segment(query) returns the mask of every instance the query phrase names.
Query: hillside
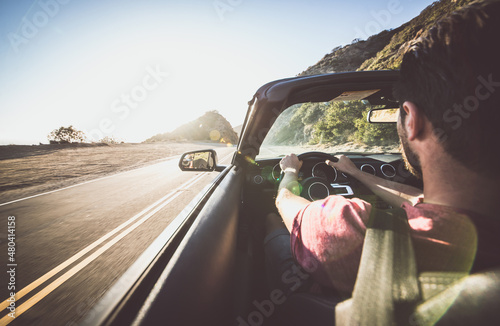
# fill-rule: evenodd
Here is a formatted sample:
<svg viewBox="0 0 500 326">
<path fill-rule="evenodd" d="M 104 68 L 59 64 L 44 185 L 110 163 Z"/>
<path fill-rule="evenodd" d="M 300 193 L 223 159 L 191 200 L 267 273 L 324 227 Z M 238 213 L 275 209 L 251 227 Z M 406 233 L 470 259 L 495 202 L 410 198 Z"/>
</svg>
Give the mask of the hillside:
<svg viewBox="0 0 500 326">
<path fill-rule="evenodd" d="M 216 111 L 208 111 L 202 116 L 177 128 L 174 131 L 156 135 L 146 140 L 145 142 L 156 142 L 178 140 L 201 141 L 205 140 L 225 143 L 236 144 L 238 141 L 238 136 L 228 121 L 220 114 Z"/>
<path fill-rule="evenodd" d="M 366 41 L 356 41 L 349 45 L 336 47 L 331 53 L 325 55 L 320 61 L 303 72 L 298 75 L 313 75 L 318 74 L 358 70 L 359 67 L 369 60 L 373 58 L 389 44 L 394 35 L 400 31 L 401 27 L 391 31 L 384 31 L 376 35 L 372 36 Z"/>
<path fill-rule="evenodd" d="M 418 37 L 444 15 L 460 7 L 474 1 L 472 0 L 441 0 L 435 2 L 426 8 L 416 17 L 409 22 L 393 30 L 386 30 L 370 37 L 366 40 L 354 40 L 351 44 L 334 48 L 331 53 L 327 54 L 318 62 L 314 65 L 309 67 L 298 75 L 309 75 L 338 72 L 360 70 L 373 70 L 398 69 L 401 63 L 402 57 L 404 52 L 408 46 L 410 41 Z"/>
</svg>

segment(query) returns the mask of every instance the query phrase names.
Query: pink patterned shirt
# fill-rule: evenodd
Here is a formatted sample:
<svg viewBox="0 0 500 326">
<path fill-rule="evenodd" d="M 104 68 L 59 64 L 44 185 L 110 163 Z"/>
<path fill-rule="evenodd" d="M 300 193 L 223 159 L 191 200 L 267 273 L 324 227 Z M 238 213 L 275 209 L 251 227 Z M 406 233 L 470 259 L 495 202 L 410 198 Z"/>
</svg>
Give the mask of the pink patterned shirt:
<svg viewBox="0 0 500 326">
<path fill-rule="evenodd" d="M 291 249 L 296 260 L 319 284 L 335 289 L 341 293 L 348 294 L 352 292 L 356 278 L 368 219 L 372 208 L 370 203 L 357 198 L 350 199 L 334 195 L 318 201 L 313 202 L 298 213 L 293 222 L 291 237 Z M 474 260 L 478 241 L 476 228 L 466 213 L 449 207 L 419 202 L 414 206 L 403 203 L 402 208 L 406 211 L 411 231 L 419 271 L 470 271 Z"/>
</svg>

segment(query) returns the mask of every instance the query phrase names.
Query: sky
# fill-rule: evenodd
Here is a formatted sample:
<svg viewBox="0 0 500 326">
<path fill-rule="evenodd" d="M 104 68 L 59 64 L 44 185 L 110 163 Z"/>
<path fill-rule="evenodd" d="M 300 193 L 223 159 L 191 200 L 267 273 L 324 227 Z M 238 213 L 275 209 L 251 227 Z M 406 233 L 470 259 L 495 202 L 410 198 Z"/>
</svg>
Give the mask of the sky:
<svg viewBox="0 0 500 326">
<path fill-rule="evenodd" d="M 317 62 L 335 47 L 349 44 L 356 38 L 364 39 L 383 30 L 397 27 L 416 16 L 433 1 L 409 0 L 189 0 L 0 0 L 0 145 L 48 143 L 47 134 L 60 127 L 72 125 L 95 141 L 107 136 L 127 142 L 141 142 L 154 135 L 167 132 L 212 110 L 217 110 L 235 127 L 243 122 L 249 101 L 260 86 L 274 80 L 295 76 Z"/>
</svg>

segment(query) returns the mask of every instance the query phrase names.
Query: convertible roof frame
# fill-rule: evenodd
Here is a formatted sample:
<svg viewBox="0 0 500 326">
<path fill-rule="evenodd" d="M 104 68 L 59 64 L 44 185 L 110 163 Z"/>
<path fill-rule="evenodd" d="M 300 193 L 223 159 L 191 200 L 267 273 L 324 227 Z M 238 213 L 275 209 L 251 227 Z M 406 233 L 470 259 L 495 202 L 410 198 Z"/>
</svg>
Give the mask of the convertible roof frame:
<svg viewBox="0 0 500 326">
<path fill-rule="evenodd" d="M 259 88 L 250 102 L 238 145 L 238 154 L 254 160 L 257 155 L 260 147 L 265 137 L 278 116 L 289 106 L 298 103 L 313 101 L 330 101 L 345 92 L 380 89 L 377 93 L 366 98 L 377 104 L 381 104 L 380 100 L 395 103 L 392 97 L 392 89 L 394 84 L 399 78 L 399 70 L 386 70 L 382 71 L 368 71 L 348 72 L 288 78 L 274 81 L 266 84 Z"/>
</svg>

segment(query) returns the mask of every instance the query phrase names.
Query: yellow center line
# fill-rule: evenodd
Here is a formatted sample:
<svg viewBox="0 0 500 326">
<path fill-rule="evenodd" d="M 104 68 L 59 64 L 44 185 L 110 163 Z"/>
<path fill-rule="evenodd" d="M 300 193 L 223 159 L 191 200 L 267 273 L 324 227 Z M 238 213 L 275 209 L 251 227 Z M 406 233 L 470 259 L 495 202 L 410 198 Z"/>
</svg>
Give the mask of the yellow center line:
<svg viewBox="0 0 500 326">
<path fill-rule="evenodd" d="M 189 188 L 206 174 L 202 173 L 186 182 L 176 189 L 171 192 L 130 219 L 112 231 L 85 248 L 75 255 L 47 273 L 18 292 L 15 297 L 17 301 L 27 294 L 70 265 L 90 251 L 117 233 L 135 220 L 155 207 L 155 209 L 145 216 L 94 253 L 50 284 L 27 301 L 27 302 L 16 308 L 15 315 L 18 316 L 35 304 L 77 272 L 88 264 L 126 235 L 132 231 L 142 223 L 168 204 L 174 199 L 182 193 L 178 190 Z M 9 324 L 14 318 L 6 316 L 0 320 L 0 326 Z M 6 300 L 0 304 L 0 310 L 5 310 L 10 304 L 10 300 Z"/>
</svg>

